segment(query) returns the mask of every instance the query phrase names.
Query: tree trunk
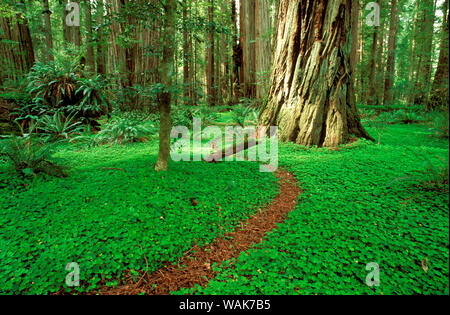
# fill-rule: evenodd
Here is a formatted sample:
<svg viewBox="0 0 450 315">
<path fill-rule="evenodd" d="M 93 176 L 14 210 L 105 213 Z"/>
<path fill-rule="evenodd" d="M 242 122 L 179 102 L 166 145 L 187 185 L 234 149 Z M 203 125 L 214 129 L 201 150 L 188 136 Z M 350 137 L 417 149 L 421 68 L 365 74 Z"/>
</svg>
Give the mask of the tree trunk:
<svg viewBox="0 0 450 315">
<path fill-rule="evenodd" d="M 73 42 L 78 49 L 80 49 L 81 45 L 81 26 L 72 26 L 73 30 L 72 29 L 73 38 Z M 80 0 L 74 0 L 73 2 L 78 3 L 76 4 L 80 5 Z"/>
<path fill-rule="evenodd" d="M 48 0 L 44 0 L 43 3 L 43 10 L 42 15 L 43 13 L 44 27 L 44 33 L 46 48 L 45 56 L 45 60 L 50 61 L 54 60 L 53 51 L 53 40 L 52 33 L 51 20 L 51 16 L 52 12 L 50 11 L 49 4 Z"/>
<path fill-rule="evenodd" d="M 389 27 L 388 55 L 386 69 L 386 76 L 384 82 L 384 98 L 383 103 L 386 107 L 386 105 L 392 105 L 393 98 L 393 94 L 392 89 L 394 85 L 395 63 L 395 58 L 397 46 L 398 20 L 398 11 L 397 0 L 391 0 L 391 13 L 390 15 L 391 23 Z"/>
<path fill-rule="evenodd" d="M 72 42 L 71 29 L 67 24 L 66 21 L 66 17 L 68 13 L 66 9 L 67 1 L 68 0 L 59 0 L 59 4 L 61 12 L 61 14 L 62 20 L 61 18 L 63 33 L 63 40 L 64 38 L 63 45 L 66 49 L 68 45 L 68 44 Z"/>
<path fill-rule="evenodd" d="M 271 56 L 270 35 L 269 33 L 271 28 L 270 9 L 270 0 L 255 0 L 255 56 L 256 96 L 257 99 L 262 99 L 266 96 L 268 80 L 265 79 L 269 77 Z"/>
<path fill-rule="evenodd" d="M 240 83 L 242 91 L 242 95 L 249 98 L 254 98 L 256 94 L 255 59 L 255 1 L 259 0 L 246 0 L 244 1 L 240 1 L 240 43 L 242 50 L 242 60 L 240 78 Z"/>
<path fill-rule="evenodd" d="M 220 69 L 219 73 L 221 90 L 220 91 L 221 97 L 225 100 L 229 99 L 229 80 L 230 76 L 229 75 L 229 47 L 228 43 L 229 41 L 228 36 L 223 32 L 220 37 Z M 228 12 L 226 2 L 221 2 L 221 12 L 222 16 L 227 16 Z"/>
<path fill-rule="evenodd" d="M 281 0 L 279 5 L 277 38 L 272 69 L 270 89 L 268 101 L 261 114 L 260 121 L 265 126 L 279 125 L 279 137 L 283 141 L 292 141 L 302 145 L 335 146 L 348 141 L 351 135 L 372 139 L 361 125 L 351 90 L 352 83 L 350 59 L 351 49 L 351 0 L 333 1 L 318 0 L 314 1 L 297 1 Z"/>
<path fill-rule="evenodd" d="M 374 105 L 379 105 L 378 98 L 376 94 L 376 84 L 375 86 L 376 78 L 376 57 L 377 53 L 378 33 L 379 28 L 378 26 L 374 26 L 374 30 L 372 36 L 372 43 L 370 56 L 369 67 L 369 87 L 368 96 L 367 100 L 369 104 Z"/>
<path fill-rule="evenodd" d="M 360 4 L 358 0 L 352 1 L 351 16 L 351 23 L 352 27 L 351 32 L 351 49 L 350 58 L 351 78 L 352 84 L 349 85 L 350 89 L 350 95 L 354 98 L 353 101 L 356 105 L 356 89 L 358 86 L 357 67 L 360 61 L 361 61 L 360 56 L 361 51 L 358 50 L 363 48 L 359 45 L 361 45 L 362 41 L 360 34 L 359 20 L 360 12 Z M 362 90 L 360 88 L 360 93 Z"/>
<path fill-rule="evenodd" d="M 418 93 L 415 98 L 417 103 L 426 105 L 430 86 L 432 67 L 433 38 L 434 28 L 434 19 L 435 11 L 434 0 L 422 0 L 423 12 L 423 16 L 420 40 L 421 44 L 421 53 L 420 60 L 421 58 L 420 66 L 418 69 L 417 89 Z"/>
<path fill-rule="evenodd" d="M 84 11 L 85 32 L 86 34 L 86 59 L 88 70 L 91 71 L 95 72 L 95 65 L 94 46 L 92 34 L 93 33 L 92 24 L 92 19 L 91 4 L 89 0 L 87 0 L 83 3 Z"/>
<path fill-rule="evenodd" d="M 165 4 L 163 50 L 163 55 L 161 65 L 161 82 L 166 88 L 158 95 L 158 99 L 160 115 L 159 149 L 158 159 L 155 166 L 155 171 L 167 171 L 170 154 L 170 135 L 172 124 L 171 113 L 171 102 L 172 94 L 170 91 L 172 84 L 172 73 L 171 69 L 175 52 L 176 45 L 175 41 L 176 29 L 176 20 L 177 0 L 166 0 Z"/>
<path fill-rule="evenodd" d="M 240 87 L 239 70 L 241 66 L 242 52 L 240 44 L 238 43 L 237 24 L 236 0 L 231 0 L 231 12 L 232 34 L 232 41 L 233 45 L 232 50 L 233 48 L 232 55 L 232 77 L 231 79 L 233 99 L 233 103 L 237 103 L 239 99 L 240 95 Z"/>
<path fill-rule="evenodd" d="M 376 95 L 378 104 L 382 104 L 383 101 L 384 91 L 385 64 L 385 23 L 380 21 L 378 41 L 378 48 L 376 60 L 376 80 L 374 84 L 376 88 Z"/>
<path fill-rule="evenodd" d="M 104 5 L 103 0 L 96 0 L 96 17 L 97 23 L 99 26 L 97 32 L 97 73 L 102 75 L 106 74 L 106 58 L 104 50 L 104 44 L 102 27 L 104 22 Z"/>
<path fill-rule="evenodd" d="M 412 104 L 414 101 L 414 74 L 416 59 L 417 34 L 418 28 L 418 24 L 419 4 L 419 0 L 416 0 L 415 11 L 414 16 L 412 40 L 411 52 L 410 65 L 408 77 L 409 90 L 407 102 L 408 104 Z"/>
<path fill-rule="evenodd" d="M 14 80 L 29 72 L 35 61 L 33 45 L 27 20 L 22 14 L 19 13 L 11 17 L 0 17 L 0 46 L 3 59 L 0 68 L 2 72 L 1 79 L 2 82 L 5 78 L 10 78 Z"/>
<path fill-rule="evenodd" d="M 192 101 L 191 89 L 190 60 L 192 57 L 192 50 L 190 38 L 190 30 L 187 25 L 188 17 L 189 19 L 188 12 L 188 8 L 189 0 L 184 0 L 183 3 L 183 75 L 184 97 L 184 103 L 191 105 Z"/>
<path fill-rule="evenodd" d="M 214 0 L 210 0 L 208 10 L 209 28 L 207 36 L 206 59 L 207 68 L 206 71 L 206 81 L 207 95 L 208 105 L 213 106 L 216 102 L 215 72 L 215 68 L 214 51 L 215 53 L 214 44 Z"/>
<path fill-rule="evenodd" d="M 393 91 L 392 91 L 394 79 L 395 69 L 395 63 L 397 42 L 398 24 L 399 17 L 398 14 L 398 9 L 397 0 L 392 0 L 391 3 L 390 24 L 388 46 L 388 54 L 386 71 L 385 75 L 384 98 L 383 104 L 386 106 L 392 105 L 393 99 Z"/>
<path fill-rule="evenodd" d="M 430 109 L 435 109 L 440 106 L 448 108 L 449 96 L 449 35 L 448 12 L 448 0 L 446 0 L 443 9 L 444 13 L 443 18 L 441 35 L 440 50 L 437 69 L 435 73 L 430 100 L 428 107 Z"/>
</svg>

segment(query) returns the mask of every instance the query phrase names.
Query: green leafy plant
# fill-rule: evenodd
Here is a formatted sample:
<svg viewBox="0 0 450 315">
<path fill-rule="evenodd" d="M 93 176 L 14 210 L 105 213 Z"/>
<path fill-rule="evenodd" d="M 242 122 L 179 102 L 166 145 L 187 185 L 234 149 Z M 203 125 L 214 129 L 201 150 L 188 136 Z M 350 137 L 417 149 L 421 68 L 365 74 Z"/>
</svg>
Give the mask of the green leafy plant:
<svg viewBox="0 0 450 315">
<path fill-rule="evenodd" d="M 150 135 L 155 134 L 157 130 L 154 122 L 147 120 L 138 114 L 132 112 L 130 113 L 124 113 L 121 117 L 116 117 L 106 124 L 105 128 L 103 129 L 95 136 L 94 141 L 98 144 L 114 143 L 118 144 L 122 144 L 136 142 L 145 142 Z"/>
<path fill-rule="evenodd" d="M 66 112 L 75 112 L 78 117 L 89 118 L 95 118 L 100 116 L 109 112 L 111 108 L 106 93 L 107 83 L 100 75 L 92 78 L 86 76 L 77 63 L 59 63 L 51 62 L 46 64 L 37 62 L 33 67 L 28 76 L 28 82 L 27 91 L 32 96 L 35 103 L 46 109 L 59 110 Z"/>
<path fill-rule="evenodd" d="M 40 120 L 40 125 L 39 130 L 41 134 L 45 137 L 46 141 L 55 141 L 68 139 L 70 135 L 77 132 L 79 128 L 80 122 L 75 122 L 75 115 L 73 114 L 66 117 L 59 111 L 52 116 L 44 115 Z"/>
<path fill-rule="evenodd" d="M 21 137 L 17 136 L 13 136 L 4 142 L 3 141 L 1 152 L 0 150 L 0 155 L 6 156 L 12 164 L 15 170 L 25 176 L 34 176 L 39 173 L 45 173 L 52 176 L 64 177 L 66 174 L 63 167 L 55 163 L 51 158 L 51 157 L 54 152 L 54 146 L 51 144 L 45 143 L 39 139 L 33 136 L 25 136 Z"/>
<path fill-rule="evenodd" d="M 437 113 L 433 113 L 429 116 L 431 116 L 430 126 L 431 124 L 431 129 L 434 133 L 436 136 L 444 138 L 449 138 L 449 113 L 447 112 L 439 112 Z"/>
<path fill-rule="evenodd" d="M 245 98 L 241 98 L 240 103 L 234 106 L 232 110 L 232 116 L 233 122 L 240 126 L 244 127 L 247 121 L 253 124 L 257 123 L 259 115 L 259 109 L 254 106 L 255 102 L 251 99 Z"/>
</svg>

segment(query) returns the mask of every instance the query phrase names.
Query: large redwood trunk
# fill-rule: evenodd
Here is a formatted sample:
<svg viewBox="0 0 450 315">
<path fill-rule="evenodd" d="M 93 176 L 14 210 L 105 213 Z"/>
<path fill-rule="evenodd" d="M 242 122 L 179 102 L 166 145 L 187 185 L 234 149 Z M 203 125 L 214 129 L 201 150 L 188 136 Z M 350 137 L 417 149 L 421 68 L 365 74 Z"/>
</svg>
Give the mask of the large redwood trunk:
<svg viewBox="0 0 450 315">
<path fill-rule="evenodd" d="M 311 0 L 299 1 L 281 0 L 279 6 L 277 35 L 268 101 L 261 114 L 261 123 L 266 126 L 279 125 L 279 138 L 283 141 L 292 141 L 302 145 L 335 146 L 348 141 L 351 135 L 372 139 L 361 125 L 352 93 L 352 71 L 350 62 L 351 44 L 351 0 L 328 1 L 324 0 Z"/>
</svg>

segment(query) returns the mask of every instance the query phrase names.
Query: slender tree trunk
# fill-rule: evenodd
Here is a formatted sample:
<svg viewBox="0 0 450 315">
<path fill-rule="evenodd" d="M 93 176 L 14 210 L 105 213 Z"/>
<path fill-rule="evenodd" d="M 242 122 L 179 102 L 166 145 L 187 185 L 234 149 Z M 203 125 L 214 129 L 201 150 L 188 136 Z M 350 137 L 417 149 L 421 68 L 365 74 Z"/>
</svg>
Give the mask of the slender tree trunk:
<svg viewBox="0 0 450 315">
<path fill-rule="evenodd" d="M 220 80 L 221 91 L 220 93 L 223 99 L 225 100 L 229 99 L 229 58 L 229 40 L 228 36 L 223 32 L 220 37 L 220 72 L 219 70 Z M 227 7 L 227 2 L 221 2 L 221 10 L 222 16 L 227 16 L 228 12 Z M 222 20 L 223 22 L 223 17 Z"/>
<path fill-rule="evenodd" d="M 242 60 L 240 78 L 240 82 L 243 96 L 250 98 L 255 98 L 256 94 L 255 59 L 255 0 L 246 0 L 244 1 L 240 1 L 240 44 L 242 48 Z"/>
<path fill-rule="evenodd" d="M 362 49 L 361 45 L 362 39 L 360 35 L 360 27 L 359 23 L 360 9 L 360 4 L 358 0 L 352 1 L 351 16 L 351 23 L 352 27 L 351 32 L 351 49 L 350 58 L 351 74 L 352 84 L 350 84 L 351 91 L 350 92 L 351 97 L 354 97 L 353 101 L 356 105 L 356 89 L 358 85 L 357 67 L 360 61 L 360 53 L 359 49 Z M 362 91 L 362 89 L 359 90 Z"/>
<path fill-rule="evenodd" d="M 0 16 L 0 49 L 2 60 L 0 67 L 1 74 L 0 82 L 8 78 L 15 80 L 20 77 L 29 72 L 34 63 L 35 59 L 33 45 L 27 19 L 21 14 L 19 13 L 11 17 L 4 17 Z"/>
<path fill-rule="evenodd" d="M 67 24 L 66 21 L 66 17 L 68 13 L 67 9 L 66 11 L 67 0 L 58 0 L 61 12 L 61 19 L 63 32 L 63 36 L 64 42 L 63 40 L 63 45 L 66 49 L 68 46 L 68 44 L 72 42 L 71 29 Z"/>
<path fill-rule="evenodd" d="M 35 59 L 34 51 L 33 46 L 31 35 L 27 19 L 22 15 L 18 13 L 16 20 L 18 40 L 21 49 L 20 50 L 22 57 L 23 63 L 23 69 L 24 73 L 28 73 L 33 65 L 34 65 Z M 20 2 L 23 4 L 23 1 Z"/>
<path fill-rule="evenodd" d="M 171 106 L 172 94 L 170 91 L 170 87 L 172 86 L 171 69 L 175 52 L 176 45 L 175 41 L 176 29 L 176 20 L 177 0 L 166 0 L 165 4 L 163 50 L 163 55 L 161 65 L 161 83 L 167 88 L 159 94 L 158 99 L 160 115 L 159 149 L 158 158 L 155 167 L 155 171 L 167 171 L 170 154 L 170 134 L 172 125 L 171 112 Z"/>
<path fill-rule="evenodd" d="M 45 58 L 47 61 L 51 61 L 54 59 L 53 54 L 53 40 L 52 33 L 51 20 L 51 16 L 52 12 L 50 11 L 49 4 L 48 0 L 43 0 L 43 10 L 42 15 L 43 13 L 44 27 L 44 33 L 46 48 Z"/>
<path fill-rule="evenodd" d="M 271 40 L 269 32 L 271 27 L 270 10 L 270 0 L 256 0 L 255 3 L 255 62 L 256 90 L 255 95 L 257 99 L 263 99 L 266 95 L 268 82 L 265 78 L 269 78 L 271 55 L 269 52 L 271 51 L 270 40 Z"/>
<path fill-rule="evenodd" d="M 448 0 L 445 0 L 443 10 L 444 12 L 442 26 L 440 46 L 440 50 L 437 69 L 436 70 L 433 82 L 430 100 L 428 107 L 431 111 L 439 107 L 448 107 L 449 97 L 449 43 L 448 4 Z"/>
<path fill-rule="evenodd" d="M 80 49 L 81 45 L 81 26 L 72 26 L 73 30 L 72 29 L 73 38 L 73 42 L 78 49 Z M 72 1 L 76 3 L 79 5 L 80 5 L 80 0 L 74 0 Z"/>
<path fill-rule="evenodd" d="M 392 91 L 394 79 L 395 69 L 395 62 L 397 42 L 398 24 L 399 17 L 398 14 L 398 9 L 397 0 L 391 0 L 390 27 L 389 31 L 388 52 L 387 51 L 388 56 L 385 80 L 384 97 L 383 105 L 392 105 L 393 99 L 393 91 Z"/>
<path fill-rule="evenodd" d="M 104 5 L 103 0 L 96 0 L 96 16 L 97 24 L 101 27 L 98 27 L 97 32 L 97 53 L 96 57 L 97 61 L 97 73 L 102 75 L 106 74 L 106 58 L 104 50 L 104 42 L 103 35 L 102 26 L 104 22 Z"/>
<path fill-rule="evenodd" d="M 384 88 L 385 66 L 385 24 L 380 21 L 378 41 L 378 48 L 376 60 L 376 80 L 374 83 L 376 87 L 376 91 L 377 103 L 379 104 L 383 104 Z"/>
<path fill-rule="evenodd" d="M 419 0 L 416 0 L 414 17 L 413 28 L 411 52 L 410 65 L 408 77 L 409 89 L 408 97 L 407 102 L 408 104 L 412 104 L 414 101 L 414 74 L 416 59 L 417 36 L 418 25 L 419 4 Z"/>
<path fill-rule="evenodd" d="M 214 106 L 216 102 L 215 71 L 215 62 L 214 57 L 215 59 L 214 52 L 215 52 L 214 45 L 215 41 L 214 36 L 214 0 L 209 0 L 208 15 L 209 22 L 210 28 L 208 31 L 207 38 L 206 59 L 207 59 L 206 79 L 207 95 L 207 99 L 210 106 Z"/>
<path fill-rule="evenodd" d="M 237 15 L 236 0 L 230 0 L 231 8 L 232 37 L 232 50 L 233 48 L 232 55 L 232 76 L 231 80 L 232 88 L 233 99 L 233 103 L 237 103 L 239 99 L 240 95 L 240 87 L 239 70 L 241 66 L 242 54 L 240 43 L 238 43 L 237 24 Z"/>
<path fill-rule="evenodd" d="M 351 135 L 372 139 L 364 129 L 360 121 L 351 90 L 352 81 L 350 64 L 351 44 L 351 0 L 333 1 L 318 0 L 314 1 L 297 1 L 281 0 L 279 5 L 277 38 L 272 69 L 270 89 L 268 101 L 261 113 L 260 122 L 266 126 L 279 125 L 279 138 L 284 141 L 292 141 L 302 145 L 335 146 L 348 141 Z"/>
<path fill-rule="evenodd" d="M 183 3 L 183 75 L 184 97 L 184 102 L 190 105 L 192 104 L 191 85 L 191 76 L 190 72 L 191 72 L 190 66 L 191 62 L 190 61 L 192 57 L 192 52 L 190 36 L 190 30 L 188 27 L 188 8 L 189 0 L 184 0 Z"/>
<path fill-rule="evenodd" d="M 90 0 L 86 0 L 83 4 L 84 10 L 85 34 L 86 32 L 86 58 L 87 66 L 89 70 L 95 72 L 95 65 L 94 44 L 92 34 L 93 34 L 92 23 L 92 16 L 91 5 Z"/>
<path fill-rule="evenodd" d="M 379 105 L 378 100 L 378 98 L 376 94 L 376 58 L 377 54 L 378 34 L 379 28 L 378 26 L 374 26 L 374 30 L 372 36 L 372 43 L 370 56 L 369 67 L 369 80 L 368 103 L 369 103 L 373 105 Z"/>
<path fill-rule="evenodd" d="M 432 67 L 433 38 L 434 28 L 434 19 L 435 11 L 434 0 L 422 0 L 423 12 L 423 16 L 420 39 L 421 45 L 420 66 L 418 69 L 417 89 L 418 93 L 416 96 L 416 103 L 423 104 L 427 103 L 429 89 L 431 85 L 430 83 L 431 79 Z"/>
</svg>

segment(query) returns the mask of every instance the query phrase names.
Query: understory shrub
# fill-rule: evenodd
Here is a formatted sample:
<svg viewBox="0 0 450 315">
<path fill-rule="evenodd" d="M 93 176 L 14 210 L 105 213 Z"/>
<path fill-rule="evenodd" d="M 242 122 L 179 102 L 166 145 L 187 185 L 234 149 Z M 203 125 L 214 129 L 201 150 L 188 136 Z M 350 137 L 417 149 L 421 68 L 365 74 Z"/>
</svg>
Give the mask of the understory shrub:
<svg viewBox="0 0 450 315">
<path fill-rule="evenodd" d="M 112 118 L 106 125 L 94 138 L 94 142 L 97 144 L 101 144 L 112 143 L 121 144 L 137 142 L 143 142 L 147 141 L 148 137 L 156 133 L 158 128 L 157 124 L 141 114 L 133 112 L 129 112 Z"/>
<path fill-rule="evenodd" d="M 38 115 L 49 110 L 60 110 L 67 114 L 74 112 L 76 117 L 86 120 L 98 118 L 101 116 L 110 112 L 111 105 L 106 94 L 107 82 L 98 76 L 91 78 L 86 75 L 78 63 L 62 64 L 51 62 L 46 64 L 37 62 L 33 67 L 28 76 L 28 82 L 27 91 L 33 98 L 34 103 L 38 105 L 41 113 L 37 112 L 35 107 L 32 111 L 34 115 Z"/>
<path fill-rule="evenodd" d="M 65 177 L 66 175 L 63 167 L 55 163 L 51 158 L 51 157 L 54 152 L 54 144 L 47 143 L 36 137 L 30 135 L 26 136 L 13 136 L 9 139 L 2 142 L 2 147 L 0 151 L 0 155 L 7 157 L 16 171 L 25 176 L 33 176 L 39 173 L 44 173 L 52 176 Z"/>
<path fill-rule="evenodd" d="M 55 141 L 68 139 L 71 134 L 78 132 L 81 122 L 75 122 L 74 114 L 70 115 L 66 117 L 60 112 L 55 112 L 52 116 L 46 115 L 39 120 L 40 124 L 39 128 L 40 134 L 44 137 L 46 141 Z"/>
<path fill-rule="evenodd" d="M 218 116 L 216 108 L 211 107 L 206 105 L 202 105 L 198 106 L 178 106 L 173 112 L 172 118 L 173 126 L 184 126 L 188 128 L 192 128 L 193 123 L 193 119 L 196 118 L 200 119 L 203 126 L 207 126 L 212 124 L 216 120 Z"/>
<path fill-rule="evenodd" d="M 447 112 L 442 112 L 440 113 L 432 113 L 431 116 L 432 117 L 430 121 L 431 126 L 431 130 L 433 131 L 436 136 L 444 138 L 449 138 L 449 113 Z"/>
</svg>

